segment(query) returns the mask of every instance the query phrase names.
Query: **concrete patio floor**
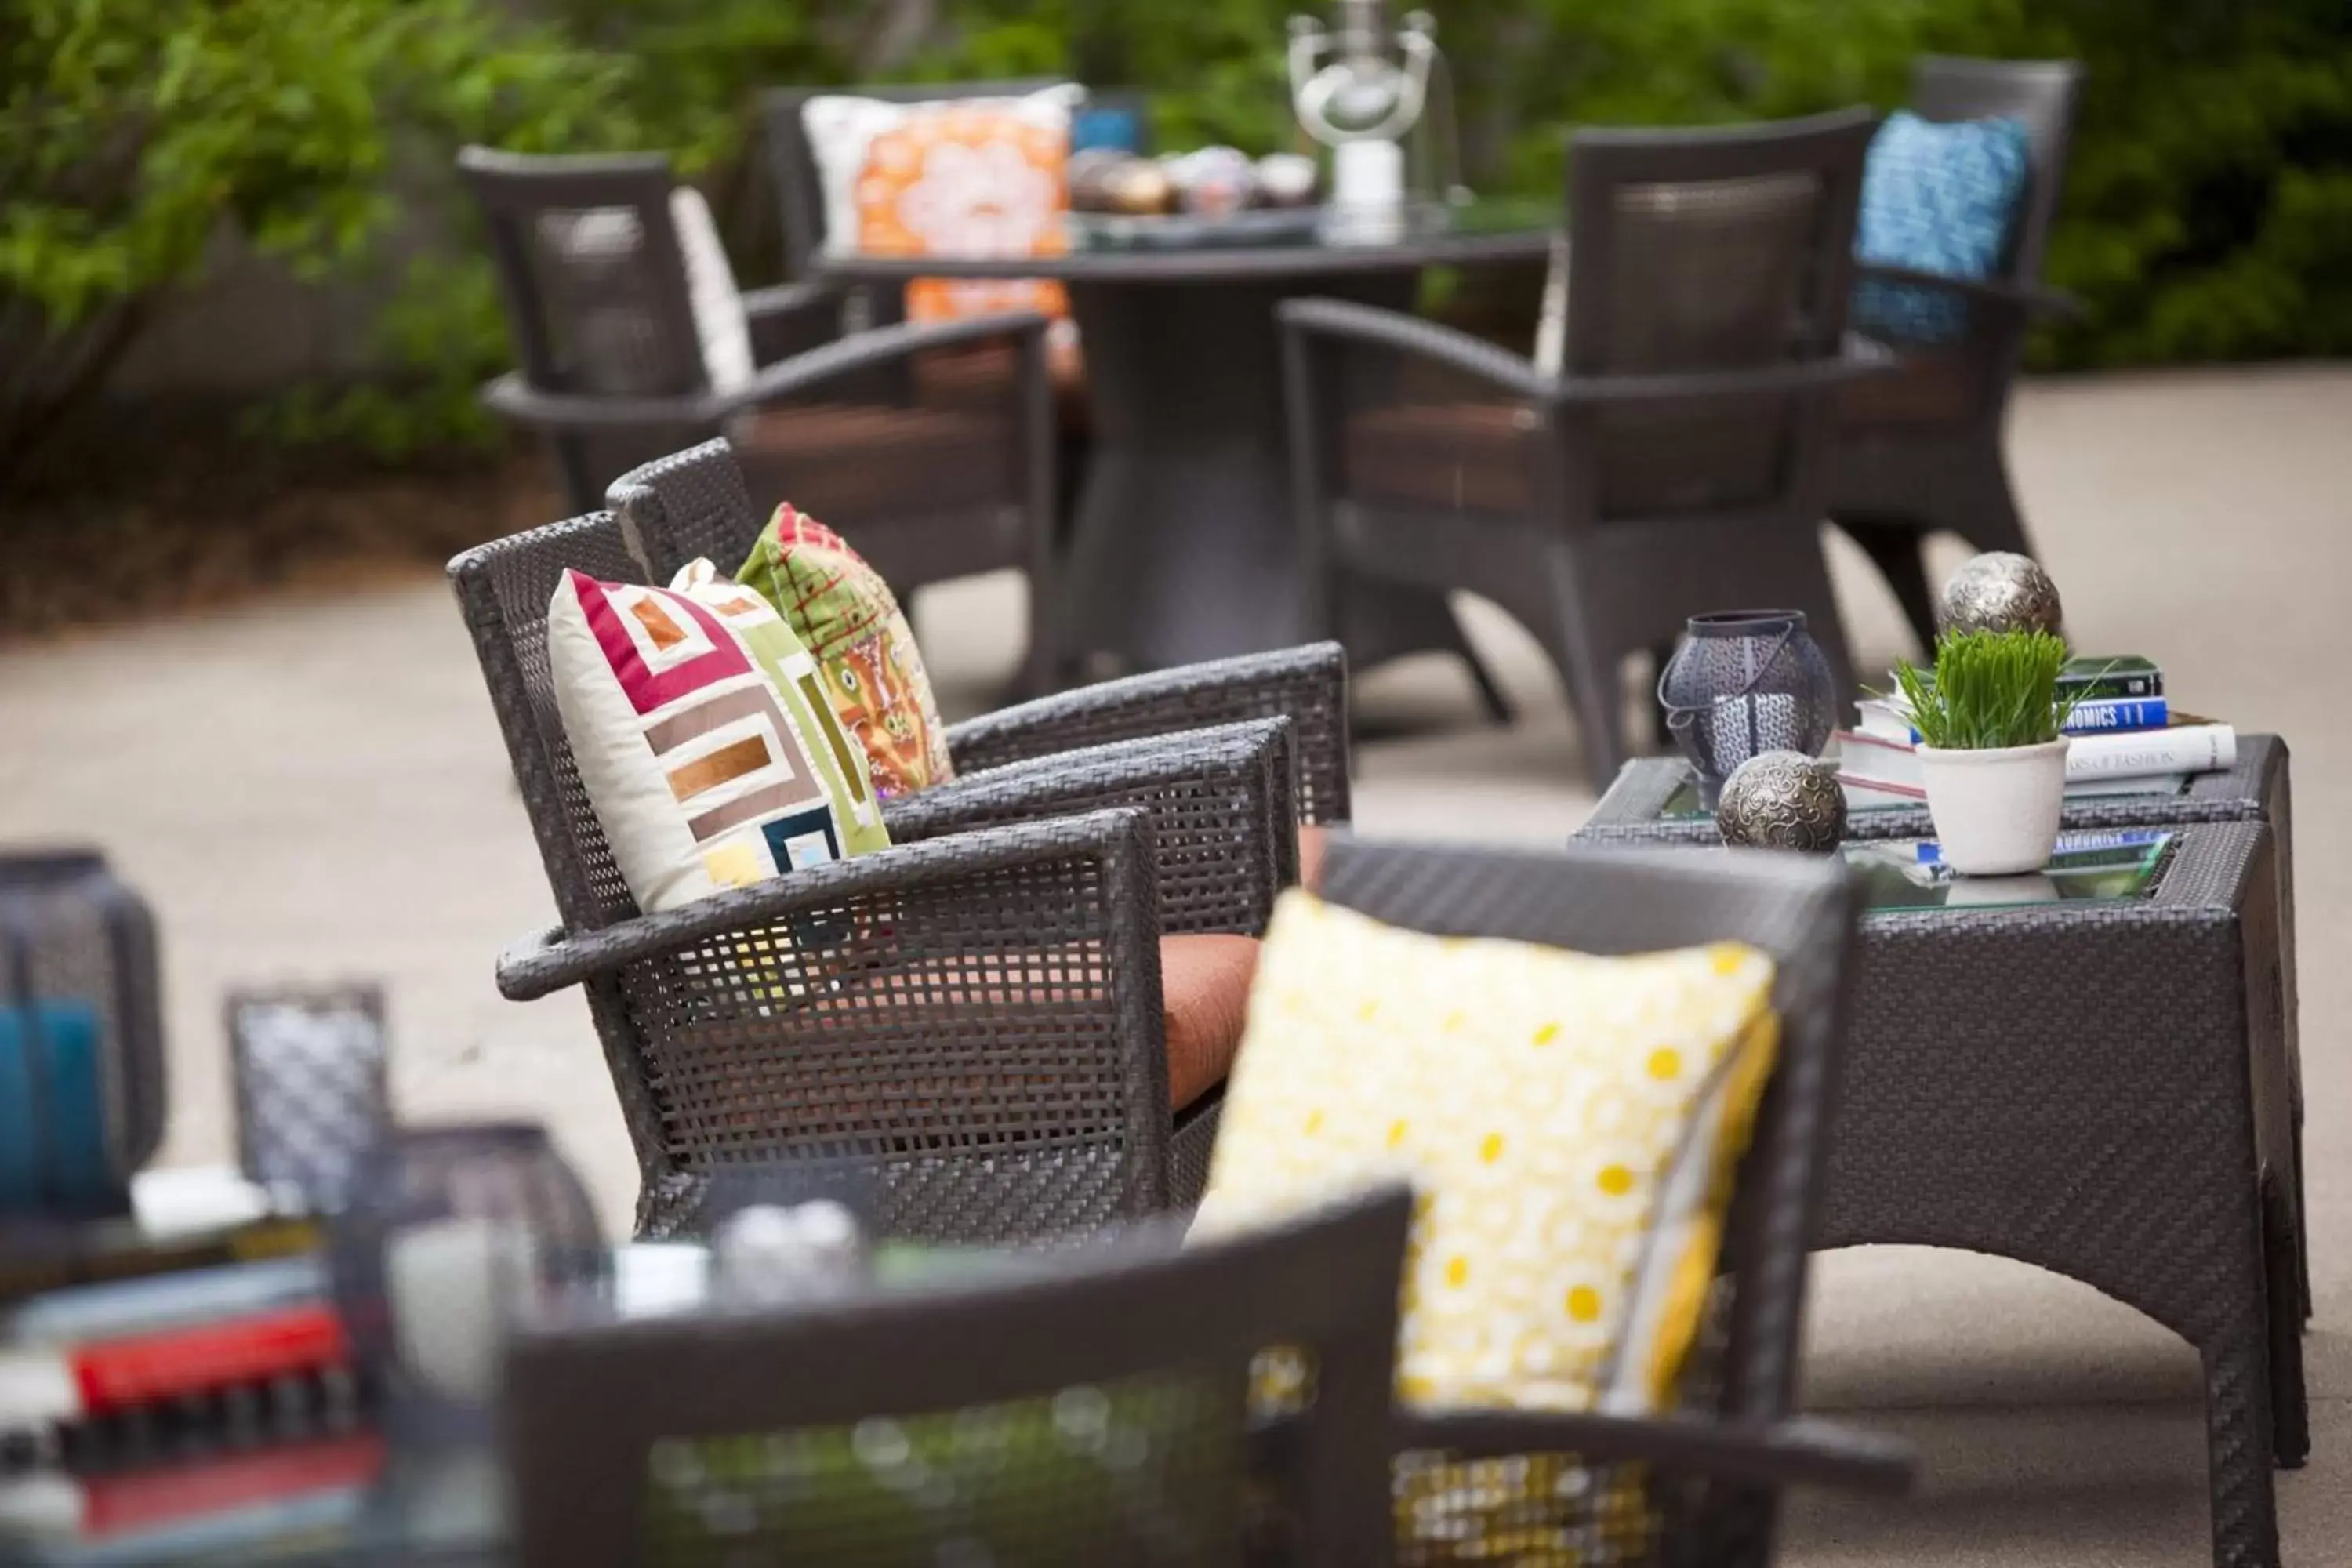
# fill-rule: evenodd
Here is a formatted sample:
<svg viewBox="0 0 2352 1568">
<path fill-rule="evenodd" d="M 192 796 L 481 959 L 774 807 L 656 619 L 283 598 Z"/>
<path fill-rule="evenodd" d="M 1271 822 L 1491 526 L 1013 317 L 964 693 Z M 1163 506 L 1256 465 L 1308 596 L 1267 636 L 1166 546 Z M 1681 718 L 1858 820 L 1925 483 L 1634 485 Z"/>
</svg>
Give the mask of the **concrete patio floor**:
<svg viewBox="0 0 2352 1568">
<path fill-rule="evenodd" d="M 445 586 L 425 579 L 362 595 L 283 602 L 0 652 L 0 841 L 93 840 L 157 906 L 165 936 L 173 1083 L 167 1163 L 218 1160 L 229 1152 L 220 1002 L 227 986 L 379 978 L 392 996 L 399 1105 L 411 1117 L 520 1112 L 550 1121 L 619 1228 L 635 1191 L 634 1162 L 577 994 L 518 1007 L 496 997 L 489 965 L 499 945 L 551 918 L 540 868 L 467 642 Z M 2183 706 L 2288 736 L 2294 748 L 2315 1317 L 2306 1349 L 2313 1405 L 2313 1463 L 2279 1481 L 2284 1561 L 2300 1568 L 2352 1563 L 2352 1135 L 2344 1116 L 2352 1058 L 2352 784 L 2342 637 L 2352 593 L 2352 367 L 2247 371 L 2042 384 L 2022 396 L 2011 441 L 2023 502 L 2084 647 L 2157 657 Z M 1809 1379 L 1813 1405 L 1916 1441 L 1926 1462 L 1919 1494 L 1900 1503 L 1810 1498 L 1798 1508 L 1789 1558 L 1796 1563 L 2184 1568 L 2209 1562 L 2198 1363 L 2184 1344 L 2096 1291 L 1997 1259 L 1908 1248 L 1866 1248 L 1824 1258 L 1817 1270 Z M 1433 658 L 1378 672 L 1362 683 L 1372 712 L 1433 727 L 1364 749 L 1358 824 L 1369 835 L 1559 843 L 1592 804 L 1555 680 L 1520 629 L 1475 605 L 1472 626 L 1522 710 L 1508 731 L 1482 726 L 1460 672 Z M 1008 673 L 1016 651 L 1018 586 L 986 579 L 938 594 L 917 611 L 931 666 L 967 710 Z M 1835 542 L 1839 584 L 1866 672 L 1905 647 L 1893 603 L 1853 551 Z"/>
</svg>

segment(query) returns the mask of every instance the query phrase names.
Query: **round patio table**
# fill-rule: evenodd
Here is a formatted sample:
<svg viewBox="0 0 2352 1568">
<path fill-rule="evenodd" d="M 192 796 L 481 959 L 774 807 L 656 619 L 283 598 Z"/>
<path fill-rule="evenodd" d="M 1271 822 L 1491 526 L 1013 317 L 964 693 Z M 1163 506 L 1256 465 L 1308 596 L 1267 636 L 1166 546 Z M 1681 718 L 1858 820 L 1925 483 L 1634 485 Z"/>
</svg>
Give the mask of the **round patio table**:
<svg viewBox="0 0 2352 1568">
<path fill-rule="evenodd" d="M 824 275 L 846 281 L 895 283 L 923 277 L 1055 279 L 1064 285 L 1085 351 L 1091 445 L 1062 593 L 1075 652 L 1111 651 L 1145 668 L 1292 646 L 1304 635 L 1276 305 L 1309 295 L 1409 309 L 1423 268 L 1543 260 L 1559 224 L 1555 205 L 1489 202 L 1446 209 L 1441 221 L 1410 221 L 1397 236 L 1318 233 L 1272 242 L 1110 247 L 1075 227 L 1064 253 L 1020 258 L 833 251 L 811 259 Z M 1363 666 L 1418 649 L 1469 651 L 1442 594 L 1360 582 L 1349 585 L 1338 630 Z"/>
</svg>

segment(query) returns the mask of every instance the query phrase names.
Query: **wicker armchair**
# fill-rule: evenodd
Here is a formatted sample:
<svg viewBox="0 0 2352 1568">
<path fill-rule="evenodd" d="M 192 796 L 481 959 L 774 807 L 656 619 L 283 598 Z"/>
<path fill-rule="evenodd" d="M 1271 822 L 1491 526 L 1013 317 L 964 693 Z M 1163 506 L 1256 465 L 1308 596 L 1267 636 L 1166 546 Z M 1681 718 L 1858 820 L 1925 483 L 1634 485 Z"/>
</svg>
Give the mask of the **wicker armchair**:
<svg viewBox="0 0 2352 1568">
<path fill-rule="evenodd" d="M 611 580 L 643 580 L 616 518 L 601 512 L 468 551 L 450 565 L 563 924 L 520 944 L 499 962 L 500 990 L 518 1001 L 583 984 L 641 1165 L 640 1230 L 659 1236 L 696 1226 L 709 1175 L 817 1157 L 870 1162 L 878 1169 L 880 1220 L 890 1233 L 946 1239 L 1007 1240 L 1050 1237 L 1190 1203 L 1202 1183 L 1222 1088 L 1213 1055 L 1171 1058 L 1167 1008 L 1177 995 L 1160 938 L 1261 932 L 1277 890 L 1298 875 L 1291 724 L 1278 716 L 1146 740 L 1098 743 L 1140 712 L 1064 700 L 966 732 L 960 752 L 978 771 L 885 809 L 894 847 L 646 916 L 631 900 L 581 783 L 554 700 L 546 647 L 545 606 L 566 567 Z M 1051 763 L 988 767 L 1034 746 Z"/>
<path fill-rule="evenodd" d="M 719 435 L 734 444 L 751 488 L 770 506 L 785 497 L 851 534 L 902 597 L 933 583 L 1007 566 L 1031 577 L 1031 679 L 1042 681 L 1058 646 L 1053 624 L 1056 453 L 1043 320 L 1030 312 L 839 335 L 842 299 L 825 288 L 796 286 L 739 296 L 715 238 L 673 216 L 677 184 L 666 155 L 540 159 L 468 147 L 458 161 L 485 214 L 523 368 L 488 384 L 483 400 L 499 414 L 548 437 L 573 510 L 593 511 L 614 478 L 655 456 Z M 730 364 L 725 323 L 737 299 L 751 328 L 750 365 Z"/>
<path fill-rule="evenodd" d="M 1287 1565 L 1356 1568 L 1385 1558 L 1389 1396 L 1409 1194 L 1392 1188 L 1267 1232 L 1213 1247 L 1181 1248 L 1160 1227 L 1047 1259 L 999 1282 L 875 1298 L 781 1315 L 675 1319 L 519 1336 L 508 1356 L 503 1429 L 522 1568 L 761 1561 L 853 1568 L 914 1563 Z M 1269 1442 L 1248 1428 L 1244 1395 L 1251 1359 L 1275 1344 L 1307 1348 L 1319 1372 L 1314 1398 Z"/>
<path fill-rule="evenodd" d="M 980 716 L 951 727 L 947 738 L 954 766 L 962 773 L 1050 757 L 1076 748 L 1180 733 L 1202 726 L 1286 716 L 1297 757 L 1296 801 L 1300 823 L 1314 826 L 1346 823 L 1351 813 L 1346 660 L 1338 645 L 1327 644 L 1220 660 L 1091 685 Z M 734 458 L 724 442 L 710 442 L 648 464 L 618 480 L 606 497 L 656 581 L 667 582 L 679 567 L 700 556 L 730 571 L 748 556 L 767 518 L 754 504 Z M 865 538 L 852 531 L 850 541 L 863 551 Z"/>
<path fill-rule="evenodd" d="M 1324 897 L 1393 924 L 1441 935 L 1506 937 L 1601 953 L 1639 952 L 1735 939 L 1772 953 L 1779 965 L 1775 1003 L 1783 1025 L 1774 1078 L 1738 1175 L 1720 1279 L 1682 1415 L 1662 1421 L 1522 1412 L 1412 1412 L 1401 1415 L 1398 1561 L 1403 1564 L 1496 1561 L 1599 1568 L 1650 1563 L 1762 1564 L 1770 1559 L 1780 1489 L 1799 1482 L 1900 1489 L 1909 1471 L 1901 1449 L 1798 1417 L 1797 1370 L 1809 1246 L 1842 1045 L 1856 914 L 1846 869 L 1839 862 L 1735 851 L 1518 853 L 1370 845 L 1342 840 L 1332 847 L 1324 874 Z"/>
<path fill-rule="evenodd" d="M 1896 372 L 1843 389 L 1839 403 L 1839 439 L 1829 502 L 1832 519 L 1866 551 L 1886 578 L 1924 647 L 1934 643 L 1934 611 L 1920 552 L 1927 533 L 1948 529 L 1979 549 L 2032 552 L 2010 479 L 2001 440 L 2011 394 L 2029 330 L 2040 321 L 2080 314 L 2074 300 L 2040 283 L 2042 258 L 2060 195 L 2082 72 L 2074 61 L 2020 62 L 1927 57 L 1915 66 L 1913 110 L 1933 121 L 2013 115 L 2026 125 L 2032 152 L 2029 181 L 2000 275 L 1987 279 L 1959 279 L 1895 268 L 1864 266 L 1858 275 L 1955 297 L 1966 309 L 1962 331 L 1952 342 L 1896 344 Z"/>
<path fill-rule="evenodd" d="M 1585 132 L 1574 138 L 1568 197 L 1573 247 L 1562 375 L 1465 335 L 1402 315 L 1322 300 L 1284 305 L 1298 514 L 1307 569 L 1310 635 L 1330 629 L 1338 588 L 1352 574 L 1482 594 L 1511 611 L 1536 635 L 1562 673 L 1593 778 L 1603 788 L 1626 757 L 1621 660 L 1670 645 L 1691 613 L 1765 603 L 1804 611 L 1845 688 L 1852 685 L 1846 646 L 1817 532 L 1826 497 L 1834 394 L 1885 356 L 1844 333 L 1858 183 L 1873 117 L 1860 110 L 1780 124 L 1703 132 Z"/>
</svg>

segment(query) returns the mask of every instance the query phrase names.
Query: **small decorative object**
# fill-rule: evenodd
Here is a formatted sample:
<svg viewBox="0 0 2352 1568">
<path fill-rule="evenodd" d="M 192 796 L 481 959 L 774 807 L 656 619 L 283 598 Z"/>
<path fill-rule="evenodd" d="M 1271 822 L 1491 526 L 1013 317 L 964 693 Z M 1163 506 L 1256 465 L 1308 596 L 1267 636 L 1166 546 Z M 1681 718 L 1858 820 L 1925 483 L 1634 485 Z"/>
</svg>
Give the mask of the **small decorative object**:
<svg viewBox="0 0 2352 1568">
<path fill-rule="evenodd" d="M 281 1211 L 332 1215 L 345 1208 L 359 1167 L 389 1127 L 383 1000 L 375 986 L 358 986 L 321 993 L 232 994 L 227 1009 L 241 1167 Z"/>
<path fill-rule="evenodd" d="M 1939 605 L 1938 632 L 2037 631 L 2063 637 L 2063 606 L 2057 585 L 2039 564 L 2022 554 L 2002 551 L 1980 553 L 1964 563 L 1945 586 Z"/>
<path fill-rule="evenodd" d="M 1944 863 L 1964 876 L 2004 876 L 2040 871 L 2047 863 L 2056 842 L 2063 805 L 2068 742 L 2062 731 L 2075 699 L 2059 689 L 2058 678 L 2067 659 L 2065 643 L 2045 630 L 1945 632 L 1938 639 L 1932 678 L 1906 662 L 1896 667 L 1897 700 L 1922 739 L 1916 751 Z"/>
<path fill-rule="evenodd" d="M 362 1374 L 383 1394 L 392 1419 L 426 1426 L 467 1426 L 485 1419 L 495 1389 L 498 1357 L 507 1331 L 524 1321 L 552 1321 L 601 1307 L 608 1293 L 610 1263 L 588 1194 L 538 1126 L 524 1122 L 402 1129 L 383 1140 L 362 1167 L 334 1240 L 334 1289 Z"/>
<path fill-rule="evenodd" d="M 1255 194 L 1255 168 L 1249 157 L 1230 146 L 1210 146 L 1169 160 L 1167 165 L 1181 209 L 1193 216 L 1211 218 L 1227 217 L 1251 205 Z"/>
<path fill-rule="evenodd" d="M 713 1239 L 715 1295 L 721 1305 L 748 1309 L 762 1309 L 851 1294 L 871 1277 L 865 1240 L 855 1215 L 842 1204 L 822 1199 L 794 1206 L 755 1205 L 736 1211 L 715 1230 Z"/>
<path fill-rule="evenodd" d="M 1076 211 L 1103 211 L 1108 209 L 1108 184 L 1114 172 L 1139 161 L 1132 153 L 1112 147 L 1095 147 L 1072 153 L 1066 174 L 1070 206 Z"/>
<path fill-rule="evenodd" d="M 1810 636 L 1802 612 L 1755 609 L 1692 616 L 1684 641 L 1660 677 L 1658 695 L 1670 733 L 1693 766 L 1702 800 L 1712 809 L 1723 783 L 1740 763 L 1767 751 L 1786 750 L 1817 755 L 1835 726 L 1835 681 L 1826 659 Z"/>
<path fill-rule="evenodd" d="M 1812 756 L 1796 751 L 1776 750 L 1763 752 L 1739 764 L 1724 783 L 1714 816 L 1721 837 L 1727 845 L 1813 852 L 1833 851 L 1841 842 L 1846 819 L 1845 799 L 1832 771 Z"/>
<path fill-rule="evenodd" d="M 1453 200 L 1459 191 L 1459 156 L 1448 72 L 1433 40 L 1434 22 L 1426 10 L 1410 12 L 1400 26 L 1391 27 L 1382 0 L 1339 0 L 1339 24 L 1333 30 L 1303 15 L 1290 18 L 1287 58 L 1294 108 L 1299 124 L 1312 139 L 1333 151 L 1333 205 L 1352 218 L 1376 222 L 1412 201 Z"/>
<path fill-rule="evenodd" d="M 1129 216 L 1160 216 L 1171 210 L 1176 199 L 1176 186 L 1168 170 L 1156 161 L 1136 158 L 1121 162 L 1101 175 L 1100 187 L 1103 210 Z"/>
<path fill-rule="evenodd" d="M 166 1104 L 155 928 L 148 909 L 93 850 L 67 849 L 0 856 L 0 1215 L 86 1216 L 127 1213 L 130 1177 L 152 1157 L 162 1137 Z"/>
<path fill-rule="evenodd" d="M 1312 204 L 1318 191 L 1320 175 L 1315 159 L 1299 153 L 1274 153 L 1259 159 L 1256 165 L 1257 188 L 1263 204 L 1274 207 L 1301 207 Z"/>
</svg>

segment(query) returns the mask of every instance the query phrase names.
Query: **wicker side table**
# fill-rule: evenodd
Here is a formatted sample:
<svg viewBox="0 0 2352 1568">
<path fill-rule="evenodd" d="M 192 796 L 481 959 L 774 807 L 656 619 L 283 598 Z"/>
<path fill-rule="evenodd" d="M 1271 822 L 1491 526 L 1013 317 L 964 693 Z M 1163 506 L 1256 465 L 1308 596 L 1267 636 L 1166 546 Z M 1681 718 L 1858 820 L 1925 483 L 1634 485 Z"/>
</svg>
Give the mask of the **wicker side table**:
<svg viewBox="0 0 2352 1568">
<path fill-rule="evenodd" d="M 2205 1372 L 2214 1563 L 2220 1568 L 2275 1568 L 2278 1558 L 2272 1465 L 2299 1466 L 2308 1450 L 2297 1279 L 2300 1215 L 2292 1176 L 2293 1118 L 2285 1042 L 2277 846 L 2263 823 L 2181 826 L 2154 877 L 2137 896 L 1993 908 L 1882 911 L 1864 917 L 1843 1074 L 1816 1247 L 1906 1243 L 1963 1248 L 2029 1262 L 2097 1288 L 2170 1328 L 2198 1349 Z"/>
<path fill-rule="evenodd" d="M 2281 1016 L 2294 1127 L 2292 1171 L 2298 1214 L 2304 1207 L 2303 1138 L 2305 1106 L 2299 1041 L 2289 746 L 2275 734 L 2241 735 L 2234 768 L 2193 776 L 2147 794 L 2084 797 L 2068 801 L 2061 822 L 2067 831 L 2246 821 L 2268 824 L 2276 845 L 2279 947 L 2283 991 Z M 1698 808 L 1687 765 L 1678 758 L 1650 757 L 1628 763 L 1577 835 L 1578 842 L 1636 841 L 1717 845 L 1721 842 L 1710 816 Z M 1928 837 L 1935 830 L 1925 805 L 1853 811 L 1845 833 L 1852 841 Z M 2302 1317 L 2307 1321 L 2313 1312 L 2307 1255 L 2298 1251 L 2297 1289 Z"/>
</svg>

